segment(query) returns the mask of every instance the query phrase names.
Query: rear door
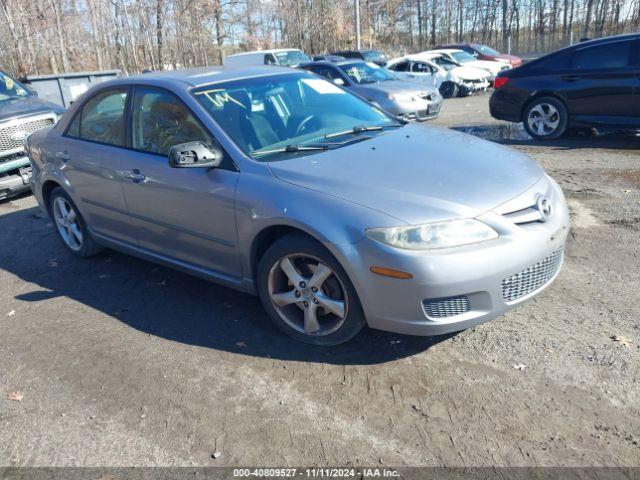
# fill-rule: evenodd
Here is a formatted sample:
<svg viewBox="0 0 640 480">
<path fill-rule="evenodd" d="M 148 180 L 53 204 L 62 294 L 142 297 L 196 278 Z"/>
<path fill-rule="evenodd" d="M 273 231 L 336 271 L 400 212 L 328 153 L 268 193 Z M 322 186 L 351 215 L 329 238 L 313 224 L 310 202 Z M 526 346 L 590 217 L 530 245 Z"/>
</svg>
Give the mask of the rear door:
<svg viewBox="0 0 640 480">
<path fill-rule="evenodd" d="M 55 156 L 61 163 L 61 169 L 69 182 L 72 196 L 83 214 L 90 228 L 98 234 L 129 243 L 135 243 L 135 237 L 132 233 L 122 188 L 121 165 L 122 154 L 125 150 L 125 107 L 129 94 L 129 88 L 111 88 L 98 92 L 84 103 L 55 147 Z"/>
<path fill-rule="evenodd" d="M 560 87 L 566 97 L 570 116 L 576 121 L 582 121 L 594 124 L 602 123 L 624 125 L 633 123 L 633 105 L 636 86 L 636 72 L 632 60 L 637 47 L 637 41 L 627 39 L 591 46 L 587 45 L 574 51 L 569 61 L 568 68 L 559 75 Z"/>
</svg>

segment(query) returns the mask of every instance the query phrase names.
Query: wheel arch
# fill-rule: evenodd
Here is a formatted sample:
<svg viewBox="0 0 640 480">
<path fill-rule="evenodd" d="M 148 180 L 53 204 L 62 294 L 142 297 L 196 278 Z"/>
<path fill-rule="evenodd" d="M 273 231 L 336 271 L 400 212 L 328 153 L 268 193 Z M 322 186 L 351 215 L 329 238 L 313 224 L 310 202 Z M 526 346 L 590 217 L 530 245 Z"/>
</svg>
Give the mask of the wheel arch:
<svg viewBox="0 0 640 480">
<path fill-rule="evenodd" d="M 284 223 L 271 225 L 262 229 L 254 238 L 251 244 L 250 253 L 250 277 L 255 280 L 258 269 L 258 265 L 262 257 L 269 247 L 282 238 L 291 234 L 300 234 L 306 236 L 319 243 L 326 246 L 319 238 L 307 231 L 301 228 Z"/>
<path fill-rule="evenodd" d="M 50 199 L 51 193 L 56 187 L 64 188 L 60 183 L 54 180 L 49 179 L 44 182 L 41 189 L 42 195 L 42 200 L 46 209 L 50 214 Z"/>
</svg>

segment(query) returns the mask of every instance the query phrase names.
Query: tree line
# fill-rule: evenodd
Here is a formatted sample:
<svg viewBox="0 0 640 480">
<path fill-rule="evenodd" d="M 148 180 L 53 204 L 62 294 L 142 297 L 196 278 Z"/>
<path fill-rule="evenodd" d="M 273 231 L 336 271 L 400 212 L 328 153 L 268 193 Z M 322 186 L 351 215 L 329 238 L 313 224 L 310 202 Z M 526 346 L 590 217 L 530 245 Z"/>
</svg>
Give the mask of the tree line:
<svg viewBox="0 0 640 480">
<path fill-rule="evenodd" d="M 120 69 L 125 73 L 220 64 L 224 55 L 239 51 L 280 47 L 297 47 L 312 55 L 354 46 L 354 0 L 0 0 L 0 68 L 19 75 L 112 69 Z M 592 38 L 635 31 L 640 27 L 640 0 L 360 0 L 362 48 L 378 48 L 392 55 L 415 52 L 453 41 L 473 41 L 521 55 L 545 53 L 567 45 L 584 37 Z"/>
</svg>

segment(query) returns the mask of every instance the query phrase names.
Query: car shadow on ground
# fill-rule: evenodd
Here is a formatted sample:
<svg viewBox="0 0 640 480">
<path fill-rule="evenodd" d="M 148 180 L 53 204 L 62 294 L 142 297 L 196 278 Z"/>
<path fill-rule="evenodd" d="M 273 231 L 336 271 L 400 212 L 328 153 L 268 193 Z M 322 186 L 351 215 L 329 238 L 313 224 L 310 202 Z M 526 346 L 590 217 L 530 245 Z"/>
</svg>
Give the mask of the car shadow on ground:
<svg viewBox="0 0 640 480">
<path fill-rule="evenodd" d="M 553 140 L 535 140 L 526 133 L 522 124 L 510 123 L 503 123 L 499 124 L 473 125 L 462 125 L 451 128 L 454 130 L 469 134 L 504 145 L 513 146 L 548 147 L 560 150 L 591 149 L 636 150 L 640 149 L 640 136 L 634 131 L 610 131 L 594 133 L 587 133 L 583 132 L 570 134 L 561 138 Z"/>
<path fill-rule="evenodd" d="M 14 296 L 18 301 L 42 304 L 51 298 L 67 297 L 90 308 L 77 309 L 91 316 L 94 309 L 137 330 L 172 341 L 251 356 L 298 361 L 352 365 L 378 364 L 410 356 L 424 351 L 452 335 L 435 337 L 414 337 L 392 334 L 366 328 L 350 342 L 336 347 L 316 347 L 300 343 L 288 338 L 273 326 L 256 298 L 182 273 L 112 251 L 106 251 L 90 259 L 79 259 L 67 252 L 57 237 L 49 220 L 38 208 L 8 210 L 6 205 L 0 211 L 0 241 L 3 247 L 0 253 L 0 268 L 31 284 L 31 290 Z M 69 311 L 52 311 L 51 303 L 45 307 L 37 320 L 46 322 L 53 316 L 67 316 Z M 95 314 L 96 322 L 104 321 L 104 316 Z"/>
</svg>

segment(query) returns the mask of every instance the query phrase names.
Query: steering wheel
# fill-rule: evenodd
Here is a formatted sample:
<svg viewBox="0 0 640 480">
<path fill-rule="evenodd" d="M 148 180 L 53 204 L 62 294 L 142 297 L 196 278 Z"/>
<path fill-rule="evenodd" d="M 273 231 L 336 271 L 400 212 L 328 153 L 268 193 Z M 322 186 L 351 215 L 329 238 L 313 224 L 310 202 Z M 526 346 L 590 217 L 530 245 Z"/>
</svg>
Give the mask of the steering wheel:
<svg viewBox="0 0 640 480">
<path fill-rule="evenodd" d="M 308 127 L 311 122 L 315 120 L 319 120 L 319 119 L 316 115 L 312 114 L 307 116 L 301 121 L 296 129 L 295 134 L 293 135 L 298 136 L 304 133 L 304 130 Z"/>
</svg>

